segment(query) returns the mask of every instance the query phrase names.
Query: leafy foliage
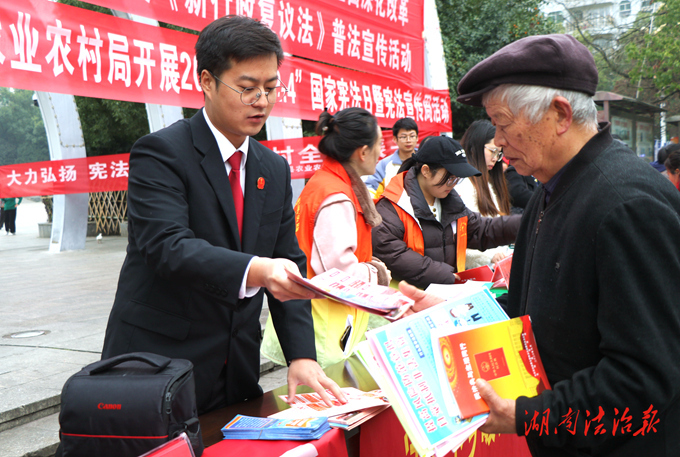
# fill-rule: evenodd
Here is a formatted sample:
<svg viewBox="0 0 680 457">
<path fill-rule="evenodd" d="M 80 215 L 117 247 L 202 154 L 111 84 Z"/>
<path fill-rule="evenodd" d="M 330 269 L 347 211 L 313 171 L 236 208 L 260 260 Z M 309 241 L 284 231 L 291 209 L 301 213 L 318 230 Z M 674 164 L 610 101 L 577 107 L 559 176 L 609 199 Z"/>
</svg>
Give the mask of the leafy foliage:
<svg viewBox="0 0 680 457">
<path fill-rule="evenodd" d="M 630 74 L 633 79 L 643 79 L 650 80 L 656 90 L 655 98 L 659 101 L 680 94 L 680 0 L 668 0 L 664 3 L 660 3 L 654 15 L 650 20 L 651 33 L 644 33 L 642 40 L 632 41 L 625 46 L 626 55 L 632 60 L 633 64 Z"/>
<path fill-rule="evenodd" d="M 33 91 L 15 90 L 0 87 L 0 165 L 4 165 L 42 161 L 46 161 L 50 159 L 45 129 L 39 108 L 34 105 L 32 99 Z"/>
<path fill-rule="evenodd" d="M 557 30 L 555 25 L 543 17 L 539 9 L 543 0 L 518 0 L 511 2 L 500 0 L 436 0 L 446 59 L 446 65 L 452 101 L 452 123 L 454 137 L 459 138 L 474 120 L 486 117 L 484 109 L 463 105 L 456 102 L 458 82 L 474 65 L 506 45 L 526 36 L 553 33 Z"/>
<path fill-rule="evenodd" d="M 77 107 L 82 126 L 87 155 L 92 156 L 127 153 L 137 139 L 149 133 L 149 127 L 146 110 L 144 104 L 86 97 L 75 97 Z"/>
<path fill-rule="evenodd" d="M 575 14 L 568 17 L 576 31 L 574 35 L 590 49 L 594 56 L 599 74 L 598 90 L 613 92 L 655 105 L 663 103 L 670 114 L 680 112 L 680 0 L 669 0 L 665 3 L 653 2 L 651 10 L 640 10 L 629 28 L 621 33 L 608 45 L 602 44 L 607 40 L 598 40 L 598 36 L 593 36 L 582 26 L 580 18 Z"/>
</svg>

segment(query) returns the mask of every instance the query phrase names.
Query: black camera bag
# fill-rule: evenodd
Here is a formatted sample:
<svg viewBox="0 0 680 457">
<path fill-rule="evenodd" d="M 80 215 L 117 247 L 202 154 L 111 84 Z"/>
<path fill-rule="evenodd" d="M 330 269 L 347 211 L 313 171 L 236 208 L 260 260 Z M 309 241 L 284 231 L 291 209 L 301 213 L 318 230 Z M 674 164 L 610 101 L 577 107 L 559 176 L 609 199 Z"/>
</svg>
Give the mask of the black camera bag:
<svg viewBox="0 0 680 457">
<path fill-rule="evenodd" d="M 195 455 L 199 457 L 204 449 L 196 405 L 193 366 L 189 360 L 167 358 L 156 354 L 138 352 L 116 356 L 90 364 L 68 379 L 63 388 L 61 396 L 60 427 L 60 445 L 56 455 L 66 457 L 137 457 L 185 432 L 190 438 Z"/>
</svg>

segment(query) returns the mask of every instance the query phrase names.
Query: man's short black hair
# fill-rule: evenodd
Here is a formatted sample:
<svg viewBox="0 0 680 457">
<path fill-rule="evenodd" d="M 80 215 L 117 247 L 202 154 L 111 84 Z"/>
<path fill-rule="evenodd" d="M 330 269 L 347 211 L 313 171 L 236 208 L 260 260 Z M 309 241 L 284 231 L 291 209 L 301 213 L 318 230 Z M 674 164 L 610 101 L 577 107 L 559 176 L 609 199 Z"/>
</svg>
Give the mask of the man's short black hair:
<svg viewBox="0 0 680 457">
<path fill-rule="evenodd" d="M 249 17 L 229 15 L 217 19 L 204 28 L 200 34 L 195 46 L 197 65 L 197 71 L 199 78 L 204 69 L 217 76 L 230 69 L 233 64 L 255 58 L 276 55 L 278 67 L 283 61 L 284 56 L 279 37 L 264 24 Z"/>
<path fill-rule="evenodd" d="M 402 118 L 396 121 L 393 126 L 392 131 L 395 138 L 397 137 L 400 130 L 404 130 L 408 131 L 415 130 L 418 134 L 418 128 L 417 124 L 413 118 L 405 117 L 407 118 Z"/>
</svg>

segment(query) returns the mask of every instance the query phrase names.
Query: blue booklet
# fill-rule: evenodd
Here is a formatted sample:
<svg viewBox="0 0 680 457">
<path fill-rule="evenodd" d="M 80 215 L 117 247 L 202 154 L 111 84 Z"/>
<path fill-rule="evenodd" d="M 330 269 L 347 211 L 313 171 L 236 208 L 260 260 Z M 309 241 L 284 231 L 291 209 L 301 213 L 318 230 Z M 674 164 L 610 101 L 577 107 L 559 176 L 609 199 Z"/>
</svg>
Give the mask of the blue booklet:
<svg viewBox="0 0 680 457">
<path fill-rule="evenodd" d="M 238 415 L 222 428 L 223 439 L 278 440 L 312 440 L 317 439 L 330 430 L 330 426 L 326 417 L 321 417 L 298 419 L 281 419 L 254 417 L 249 416 Z"/>
</svg>

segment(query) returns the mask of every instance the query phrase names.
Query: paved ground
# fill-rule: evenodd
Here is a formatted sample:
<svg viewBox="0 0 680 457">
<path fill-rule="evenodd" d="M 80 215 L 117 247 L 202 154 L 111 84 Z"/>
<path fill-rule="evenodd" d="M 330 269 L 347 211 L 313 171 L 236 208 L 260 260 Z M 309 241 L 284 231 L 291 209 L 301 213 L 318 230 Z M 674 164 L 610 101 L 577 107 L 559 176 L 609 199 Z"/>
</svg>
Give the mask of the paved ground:
<svg viewBox="0 0 680 457">
<path fill-rule="evenodd" d="M 38 238 L 38 223 L 46 220 L 43 204 L 38 200 L 24 199 L 17 212 L 17 234 L 13 236 L 0 229 L 0 457 L 28 456 L 28 452 L 20 446 L 29 436 L 31 441 L 54 442 L 58 431 L 57 416 L 59 395 L 65 380 L 83 366 L 99 359 L 106 323 L 115 292 L 119 271 L 125 256 L 127 240 L 120 237 L 105 237 L 99 244 L 94 237 L 87 238 L 85 250 L 48 254 L 49 238 Z M 277 370 L 262 377 L 261 384 L 266 391 L 285 384 L 286 370 Z M 11 428 L 27 420 L 33 418 L 48 416 L 24 426 Z"/>
</svg>

